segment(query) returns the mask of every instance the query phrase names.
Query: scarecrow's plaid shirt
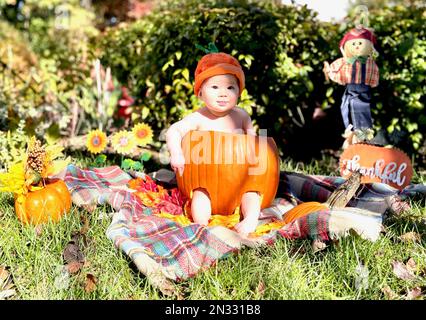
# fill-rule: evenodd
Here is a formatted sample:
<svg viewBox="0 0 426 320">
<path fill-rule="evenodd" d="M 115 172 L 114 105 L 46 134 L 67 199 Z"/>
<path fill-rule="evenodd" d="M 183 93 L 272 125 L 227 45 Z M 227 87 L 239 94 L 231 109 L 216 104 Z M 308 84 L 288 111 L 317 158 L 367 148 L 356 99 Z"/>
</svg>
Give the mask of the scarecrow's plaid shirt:
<svg viewBox="0 0 426 320">
<path fill-rule="evenodd" d="M 351 84 L 361 84 L 361 61 L 356 61 L 353 65 L 346 61 L 345 58 L 339 58 L 330 65 L 330 70 L 329 75 L 332 80 L 342 85 Z M 368 85 L 371 87 L 376 87 L 379 82 L 379 70 L 377 65 L 371 57 L 368 57 L 366 64 L 366 73 L 365 80 L 364 84 Z M 351 81 L 353 69 L 354 65 L 356 69 L 355 76 L 355 81 Z"/>
</svg>

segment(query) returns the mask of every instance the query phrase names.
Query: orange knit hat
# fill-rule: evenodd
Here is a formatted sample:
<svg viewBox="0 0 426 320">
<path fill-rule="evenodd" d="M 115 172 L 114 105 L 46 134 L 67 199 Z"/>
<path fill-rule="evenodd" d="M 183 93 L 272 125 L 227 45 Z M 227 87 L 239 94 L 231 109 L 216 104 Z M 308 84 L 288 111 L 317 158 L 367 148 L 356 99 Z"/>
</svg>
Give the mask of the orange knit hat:
<svg viewBox="0 0 426 320">
<path fill-rule="evenodd" d="M 242 90 L 245 88 L 245 77 L 242 68 L 237 59 L 228 54 L 221 52 L 217 53 L 209 53 L 202 57 L 198 63 L 197 67 L 195 71 L 195 78 L 194 93 L 198 96 L 199 91 L 202 84 L 205 80 L 216 75 L 231 74 L 235 76 L 239 81 L 239 94 L 241 95 Z"/>
</svg>

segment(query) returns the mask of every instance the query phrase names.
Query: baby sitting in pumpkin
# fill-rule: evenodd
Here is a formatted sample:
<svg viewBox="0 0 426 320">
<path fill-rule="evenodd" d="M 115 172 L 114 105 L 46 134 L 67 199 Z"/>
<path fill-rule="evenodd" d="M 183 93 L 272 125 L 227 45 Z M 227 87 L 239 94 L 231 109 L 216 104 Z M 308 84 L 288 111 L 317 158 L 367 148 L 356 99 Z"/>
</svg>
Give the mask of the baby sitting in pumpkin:
<svg viewBox="0 0 426 320">
<path fill-rule="evenodd" d="M 167 132 L 166 139 L 171 158 L 171 166 L 176 174 L 183 175 L 185 159 L 182 149 L 182 139 L 189 132 L 193 130 L 226 132 L 227 133 L 244 133 L 250 135 L 256 135 L 250 117 L 247 112 L 236 106 L 239 97 L 245 85 L 245 77 L 242 69 L 237 59 L 226 53 L 209 53 L 201 58 L 195 71 L 195 81 L 194 92 L 206 105 L 172 125 Z M 244 236 L 256 230 L 261 208 L 261 195 L 255 191 L 244 192 L 241 201 L 241 211 L 244 218 L 234 228 L 239 233 Z M 193 191 L 191 206 L 191 214 L 194 222 L 203 225 L 207 226 L 212 213 L 209 192 L 204 188 L 198 188 Z"/>
</svg>

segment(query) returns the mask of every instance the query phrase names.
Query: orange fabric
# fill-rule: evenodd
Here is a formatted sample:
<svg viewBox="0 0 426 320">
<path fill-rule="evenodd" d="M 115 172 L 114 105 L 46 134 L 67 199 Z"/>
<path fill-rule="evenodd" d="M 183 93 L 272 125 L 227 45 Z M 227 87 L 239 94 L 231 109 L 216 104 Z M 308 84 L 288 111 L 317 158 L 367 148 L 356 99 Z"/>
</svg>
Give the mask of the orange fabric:
<svg viewBox="0 0 426 320">
<path fill-rule="evenodd" d="M 237 59 L 228 54 L 222 52 L 220 53 L 211 53 L 206 55 L 202 57 L 198 63 L 197 67 L 195 71 L 195 78 L 194 91 L 197 96 L 203 82 L 207 79 L 216 75 L 227 74 L 233 74 L 239 81 L 240 96 L 242 91 L 245 87 L 245 78 L 244 73 L 240 64 Z"/>
</svg>

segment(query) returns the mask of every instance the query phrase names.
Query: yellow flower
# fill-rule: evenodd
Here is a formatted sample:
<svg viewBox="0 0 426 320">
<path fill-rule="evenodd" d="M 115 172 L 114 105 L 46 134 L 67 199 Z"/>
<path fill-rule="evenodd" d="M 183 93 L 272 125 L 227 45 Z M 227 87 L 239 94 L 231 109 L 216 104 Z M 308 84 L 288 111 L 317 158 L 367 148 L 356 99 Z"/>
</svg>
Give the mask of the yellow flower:
<svg viewBox="0 0 426 320">
<path fill-rule="evenodd" d="M 96 130 L 92 130 L 88 133 L 86 143 L 87 149 L 88 147 L 89 152 L 96 154 L 102 152 L 105 148 L 107 144 L 107 137 L 105 133 L 98 129 Z"/>
<path fill-rule="evenodd" d="M 112 139 L 112 145 L 115 151 L 120 154 L 129 154 L 133 152 L 136 147 L 136 142 L 134 137 L 131 132 L 122 130 L 114 134 L 111 139 Z"/>
<path fill-rule="evenodd" d="M 44 160 L 43 171 L 41 175 L 44 179 L 48 177 L 53 176 L 64 170 L 71 161 L 70 157 L 65 158 L 67 159 L 56 160 L 56 158 L 63 156 L 62 149 L 63 151 L 63 147 L 55 144 L 51 144 L 45 148 L 46 152 L 45 158 Z"/>
<path fill-rule="evenodd" d="M 133 134 L 136 139 L 137 144 L 143 146 L 147 144 L 152 142 L 153 134 L 152 128 L 147 124 L 143 123 L 138 123 L 140 124 L 135 125 L 132 131 Z"/>
<path fill-rule="evenodd" d="M 25 181 L 25 175 L 24 162 L 19 162 L 14 164 L 10 167 L 9 172 L 4 173 L 0 173 L 0 192 L 12 192 L 17 195 L 27 194 L 27 189 Z"/>
<path fill-rule="evenodd" d="M 46 154 L 46 158 L 48 161 L 52 161 L 59 157 L 63 156 L 63 154 L 62 152 L 64 148 L 62 146 L 54 144 L 50 144 L 45 147 Z"/>
<path fill-rule="evenodd" d="M 70 157 L 66 157 L 68 158 L 61 160 L 57 160 L 53 161 L 46 166 L 44 171 L 42 172 L 41 176 L 44 178 L 50 177 L 56 175 L 65 169 L 71 161 Z"/>
<path fill-rule="evenodd" d="M 33 150 L 36 144 L 37 138 L 35 136 L 31 136 L 27 143 L 28 150 Z"/>
</svg>

